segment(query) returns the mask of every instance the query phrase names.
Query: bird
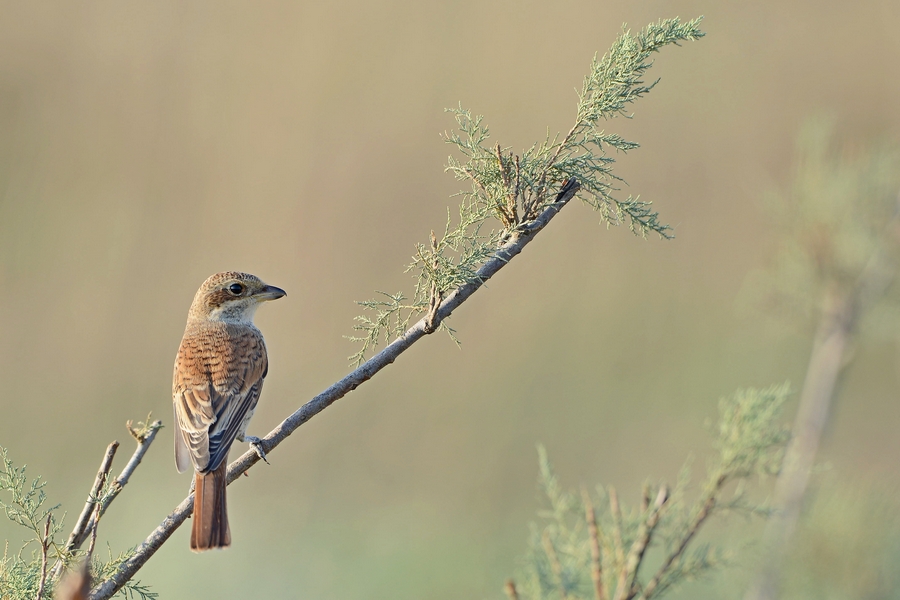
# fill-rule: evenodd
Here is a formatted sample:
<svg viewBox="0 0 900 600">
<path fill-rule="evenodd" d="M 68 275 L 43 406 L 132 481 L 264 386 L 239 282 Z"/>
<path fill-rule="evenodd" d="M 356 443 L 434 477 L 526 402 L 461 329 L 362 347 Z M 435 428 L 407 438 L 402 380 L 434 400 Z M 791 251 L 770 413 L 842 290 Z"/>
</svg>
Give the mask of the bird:
<svg viewBox="0 0 900 600">
<path fill-rule="evenodd" d="M 268 356 L 263 336 L 253 323 L 254 314 L 262 303 L 284 297 L 286 291 L 267 284 L 254 275 L 233 271 L 216 273 L 206 279 L 195 295 L 189 311 L 186 327 L 176 356 L 173 380 L 173 402 L 175 417 L 175 462 L 179 474 L 192 465 L 195 469 L 193 514 L 190 547 L 195 552 L 230 546 L 231 538 L 225 496 L 227 457 L 234 439 L 249 442 L 262 459 L 266 458 L 259 438 L 246 435 L 247 425 L 255 410 L 268 369 Z"/>
</svg>

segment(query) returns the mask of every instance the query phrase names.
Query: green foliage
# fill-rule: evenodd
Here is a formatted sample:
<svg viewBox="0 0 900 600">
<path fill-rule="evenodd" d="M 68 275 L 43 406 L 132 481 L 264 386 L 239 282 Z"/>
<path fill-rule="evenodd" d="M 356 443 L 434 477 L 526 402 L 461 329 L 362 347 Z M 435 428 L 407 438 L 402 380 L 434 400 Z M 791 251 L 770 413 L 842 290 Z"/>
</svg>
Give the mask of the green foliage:
<svg viewBox="0 0 900 600">
<path fill-rule="evenodd" d="M 539 514 L 543 524 L 532 526 L 529 551 L 518 579 L 517 597 L 532 600 L 605 598 L 609 599 L 654 598 L 661 596 L 680 583 L 696 578 L 728 562 L 728 551 L 696 543 L 695 536 L 709 517 L 729 511 L 738 511 L 745 514 L 766 514 L 766 508 L 748 501 L 743 483 L 754 476 L 775 474 L 780 465 L 789 431 L 779 421 L 783 404 L 790 393 L 787 384 L 762 390 L 751 389 L 741 390 L 720 402 L 714 445 L 716 452 L 709 462 L 705 479 L 696 494 L 689 500 L 690 462 L 684 467 L 674 490 L 670 495 L 666 486 L 645 485 L 639 506 L 629 508 L 621 504 L 614 488 L 598 486 L 594 495 L 583 489 L 581 495 L 564 491 L 553 472 L 544 449 L 539 449 L 541 482 L 550 507 Z M 647 553 L 652 551 L 656 570 L 649 575 L 640 572 Z"/>
<path fill-rule="evenodd" d="M 0 489 L 9 493 L 9 500 L 0 499 L 0 506 L 9 520 L 16 524 L 26 528 L 39 540 L 43 537 L 44 524 L 49 516 L 51 524 L 51 533 L 58 533 L 62 525 L 56 521 L 54 513 L 60 505 L 45 507 L 46 495 L 44 491 L 46 484 L 39 476 L 30 482 L 26 474 L 26 467 L 16 468 L 8 456 L 8 451 L 0 446 L 0 458 L 3 464 L 3 469 L 0 473 Z"/>
<path fill-rule="evenodd" d="M 652 64 L 651 55 L 665 46 L 704 37 L 698 26 L 702 17 L 681 24 L 680 19 L 661 20 L 634 34 L 624 29 L 607 53 L 600 60 L 594 59 L 579 96 L 575 124 L 565 136 L 548 137 L 517 155 L 500 144 L 493 145 L 484 119 L 461 107 L 449 110 L 456 119 L 457 131 L 445 135 L 445 141 L 455 147 L 463 158 L 449 157 L 446 169 L 458 179 L 470 183 L 470 189 L 463 191 L 458 220 L 448 219 L 440 239 L 432 232 L 430 243 L 417 245 L 412 263 L 406 268 L 416 276 L 415 294 L 409 300 L 402 294 L 381 294 L 384 298 L 359 303 L 373 315 L 357 316 L 355 330 L 361 334 L 349 338 L 362 346 L 350 359 L 360 365 L 369 349 L 404 332 L 413 316 L 423 314 L 455 288 L 478 279 L 477 269 L 506 241 L 513 237 L 552 203 L 562 184 L 574 176 L 581 186 L 583 200 L 599 212 L 606 225 L 628 224 L 633 233 L 643 236 L 653 232 L 664 238 L 671 238 L 670 227 L 661 223 L 649 203 L 630 196 L 622 200 L 614 196 L 622 180 L 612 173 L 613 158 L 607 154 L 608 149 L 625 152 L 639 146 L 601 128 L 605 121 L 625 114 L 627 106 L 650 91 L 658 80 L 648 84 L 642 79 Z M 453 332 L 441 323 L 442 330 Z"/>
<path fill-rule="evenodd" d="M 47 484 L 38 477 L 30 481 L 26 474 L 26 467 L 16 468 L 9 458 L 6 448 L 0 447 L 0 458 L 3 464 L 0 473 L 0 491 L 5 492 L 4 496 L 0 498 L 0 505 L 6 517 L 12 522 L 27 529 L 30 537 L 15 555 L 10 555 L 7 540 L 0 568 L 0 597 L 13 599 L 24 598 L 32 599 L 36 597 L 39 587 L 42 559 L 42 553 L 33 547 L 42 548 L 46 539 L 44 534 L 45 528 L 49 522 L 49 539 L 48 550 L 53 552 L 53 558 L 58 558 L 61 554 L 61 549 L 53 540 L 53 536 L 60 532 L 62 525 L 55 513 L 60 505 L 47 506 L 44 488 Z M 25 555 L 30 548 L 29 556 Z"/>
<path fill-rule="evenodd" d="M 99 560 L 92 560 L 91 565 L 91 576 L 93 581 L 103 581 L 116 575 L 121 565 L 131 558 L 134 553 L 134 547 L 113 557 L 112 551 L 107 548 L 107 558 L 105 561 Z M 120 596 L 130 599 L 151 600 L 158 598 L 158 594 L 150 590 L 149 586 L 143 584 L 138 580 L 127 580 L 122 589 L 113 597 Z"/>
<path fill-rule="evenodd" d="M 861 598 L 900 598 L 900 530 L 900 506 L 896 486 L 825 477 L 812 492 L 808 508 L 789 547 L 783 573 L 783 597 L 799 600 L 851 600 Z"/>
<path fill-rule="evenodd" d="M 7 449 L 0 447 L 0 458 L 3 464 L 0 473 L 0 507 L 10 521 L 25 528 L 30 536 L 15 554 L 10 553 L 7 539 L 0 565 L 0 597 L 4 600 L 32 600 L 52 597 L 52 591 L 57 582 L 48 574 L 57 559 L 67 565 L 73 564 L 85 556 L 84 552 L 67 553 L 64 542 L 56 542 L 56 535 L 62 531 L 63 519 L 57 515 L 60 505 L 47 506 L 47 499 L 44 489 L 46 482 L 39 477 L 30 480 L 26 473 L 26 467 L 16 467 L 9 458 Z M 114 573 L 116 568 L 130 556 L 131 551 L 116 557 L 110 556 L 107 561 L 92 560 L 91 567 L 92 577 L 96 578 Z M 120 594 L 129 598 L 153 599 L 158 596 L 139 582 L 128 582 Z M 106 486 L 94 501 L 102 502 L 109 497 L 111 486 Z M 47 577 L 43 594 L 37 598 L 43 571 Z"/>
<path fill-rule="evenodd" d="M 776 248 L 771 267 L 754 273 L 747 282 L 750 303 L 763 307 L 767 313 L 814 323 L 826 294 L 843 295 L 863 293 L 863 302 L 883 299 L 880 289 L 871 294 L 860 287 L 882 285 L 893 276 L 900 253 L 898 245 L 898 193 L 900 189 L 900 146 L 883 142 L 861 145 L 840 143 L 832 120 L 820 117 L 805 121 L 797 140 L 792 181 L 788 190 L 771 192 L 766 203 L 777 231 Z M 896 315 L 896 302 L 885 305 Z"/>
</svg>

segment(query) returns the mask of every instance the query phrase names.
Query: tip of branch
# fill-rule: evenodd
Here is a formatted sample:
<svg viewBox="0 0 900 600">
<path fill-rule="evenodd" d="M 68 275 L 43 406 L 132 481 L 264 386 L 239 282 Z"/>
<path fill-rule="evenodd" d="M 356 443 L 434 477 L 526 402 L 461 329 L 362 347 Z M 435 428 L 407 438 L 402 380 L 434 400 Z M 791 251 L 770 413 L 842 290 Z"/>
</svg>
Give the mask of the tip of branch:
<svg viewBox="0 0 900 600">
<path fill-rule="evenodd" d="M 163 427 L 162 421 L 158 419 L 152 422 L 150 422 L 151 413 L 144 422 L 138 422 L 136 427 L 131 419 L 126 422 L 126 427 L 130 434 L 139 444 L 143 443 L 150 434 Z"/>
<path fill-rule="evenodd" d="M 661 508 L 668 500 L 668 488 L 664 483 L 660 488 L 657 496 L 655 500 L 654 505 L 657 509 Z"/>
</svg>

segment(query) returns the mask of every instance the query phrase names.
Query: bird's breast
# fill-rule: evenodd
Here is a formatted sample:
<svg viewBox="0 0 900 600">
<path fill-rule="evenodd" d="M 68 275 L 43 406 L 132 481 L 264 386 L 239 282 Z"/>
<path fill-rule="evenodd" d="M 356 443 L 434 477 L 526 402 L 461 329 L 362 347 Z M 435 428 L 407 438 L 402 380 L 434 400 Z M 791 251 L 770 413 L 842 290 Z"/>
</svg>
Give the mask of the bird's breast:
<svg viewBox="0 0 900 600">
<path fill-rule="evenodd" d="M 253 326 L 232 323 L 208 322 L 188 326 L 183 337 L 176 360 L 176 387 L 179 379 L 187 388 L 206 383 L 219 390 L 239 390 L 252 385 L 260 378 L 267 361 L 265 345 L 261 333 Z"/>
</svg>

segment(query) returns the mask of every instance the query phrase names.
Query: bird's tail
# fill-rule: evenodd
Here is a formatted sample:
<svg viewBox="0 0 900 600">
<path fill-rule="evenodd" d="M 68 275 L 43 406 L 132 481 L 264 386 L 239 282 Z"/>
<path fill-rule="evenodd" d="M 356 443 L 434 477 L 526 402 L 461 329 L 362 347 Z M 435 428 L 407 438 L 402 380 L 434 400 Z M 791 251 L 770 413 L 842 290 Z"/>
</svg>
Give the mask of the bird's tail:
<svg viewBox="0 0 900 600">
<path fill-rule="evenodd" d="M 195 473 L 195 484 L 192 531 L 191 536 L 191 550 L 198 552 L 216 548 L 229 547 L 231 539 L 227 516 L 226 499 L 226 476 L 227 462 L 223 461 L 219 468 L 214 471 L 203 474 Z"/>
</svg>

